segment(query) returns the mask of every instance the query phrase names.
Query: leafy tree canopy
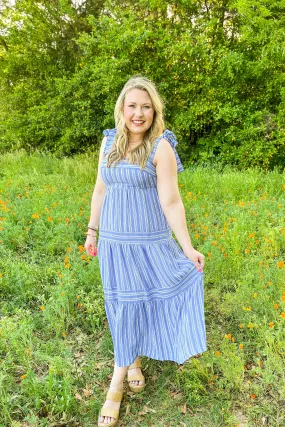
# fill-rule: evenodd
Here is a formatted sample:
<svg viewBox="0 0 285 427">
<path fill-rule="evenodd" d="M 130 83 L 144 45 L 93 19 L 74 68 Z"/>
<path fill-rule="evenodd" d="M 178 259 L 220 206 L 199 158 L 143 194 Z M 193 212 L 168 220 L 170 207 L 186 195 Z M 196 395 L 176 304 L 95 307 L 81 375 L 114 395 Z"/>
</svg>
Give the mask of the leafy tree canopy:
<svg viewBox="0 0 285 427">
<path fill-rule="evenodd" d="M 166 103 L 166 122 L 168 127 L 175 132 L 180 142 L 179 151 L 184 164 L 211 162 L 231 163 L 240 167 L 259 166 L 265 169 L 283 168 L 285 163 L 285 106 L 284 71 L 285 41 L 284 37 L 285 3 L 280 0 L 209 0 L 204 1 L 181 0 L 173 1 L 157 0 L 117 1 L 103 0 L 67 0 L 47 1 L 17 0 L 13 6 L 3 1 L 0 22 L 0 148 L 2 152 L 23 147 L 29 151 L 37 148 L 54 152 L 60 155 L 69 155 L 94 147 L 102 140 L 102 129 L 114 126 L 113 111 L 116 99 L 126 80 L 136 74 L 142 74 L 154 80 Z"/>
</svg>

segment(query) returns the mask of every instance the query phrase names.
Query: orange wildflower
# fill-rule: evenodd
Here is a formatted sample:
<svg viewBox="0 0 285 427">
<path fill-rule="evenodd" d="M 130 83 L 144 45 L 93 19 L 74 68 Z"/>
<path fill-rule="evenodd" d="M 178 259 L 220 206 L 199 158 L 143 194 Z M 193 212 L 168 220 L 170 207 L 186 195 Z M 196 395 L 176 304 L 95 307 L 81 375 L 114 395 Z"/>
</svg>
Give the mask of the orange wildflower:
<svg viewBox="0 0 285 427">
<path fill-rule="evenodd" d="M 270 329 L 271 328 L 274 326 L 274 322 L 270 322 L 269 325 Z"/>
<path fill-rule="evenodd" d="M 254 399 L 256 398 L 256 395 L 255 394 L 251 394 L 251 398 Z"/>
<path fill-rule="evenodd" d="M 244 349 L 244 344 L 240 344 L 239 347 L 240 349 Z"/>
<path fill-rule="evenodd" d="M 43 305 L 41 305 L 40 308 L 43 312 L 45 308 L 45 306 Z"/>
<path fill-rule="evenodd" d="M 277 267 L 280 268 L 284 267 L 285 264 L 284 261 L 280 261 L 277 263 Z"/>
<path fill-rule="evenodd" d="M 216 351 L 216 356 L 220 357 L 219 356 L 221 355 L 220 351 Z"/>
<path fill-rule="evenodd" d="M 285 312 L 282 312 L 280 315 L 280 317 L 285 318 Z"/>
<path fill-rule="evenodd" d="M 279 306 L 276 302 L 274 305 L 274 309 L 278 309 L 279 307 Z"/>
</svg>

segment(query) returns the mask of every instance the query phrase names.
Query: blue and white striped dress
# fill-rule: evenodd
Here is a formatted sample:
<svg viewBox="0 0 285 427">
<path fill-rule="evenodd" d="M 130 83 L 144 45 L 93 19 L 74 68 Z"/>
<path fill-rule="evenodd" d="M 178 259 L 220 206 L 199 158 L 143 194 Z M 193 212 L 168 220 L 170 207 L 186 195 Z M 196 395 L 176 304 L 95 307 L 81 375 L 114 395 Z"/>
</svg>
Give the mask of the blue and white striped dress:
<svg viewBox="0 0 285 427">
<path fill-rule="evenodd" d="M 145 356 L 159 360 L 170 360 L 181 364 L 191 357 L 207 350 L 204 314 L 204 295 L 203 272 L 199 272 L 192 261 L 188 259 L 172 236 L 172 231 L 162 210 L 158 195 L 156 169 L 153 160 L 159 141 L 163 138 L 167 139 L 173 148 L 177 162 L 177 173 L 184 170 L 176 149 L 177 141 L 173 132 L 167 130 L 156 140 L 145 169 L 141 170 L 138 164 L 133 165 L 126 159 L 119 162 L 116 166 L 106 167 L 106 157 L 100 167 L 101 176 L 107 186 L 101 212 L 98 245 L 98 258 L 104 293 L 106 312 L 114 347 L 114 356 L 116 364 L 121 367 L 130 365 L 139 356 Z M 107 139 L 105 147 L 105 155 L 109 152 L 116 134 L 116 128 L 103 131 Z"/>
</svg>

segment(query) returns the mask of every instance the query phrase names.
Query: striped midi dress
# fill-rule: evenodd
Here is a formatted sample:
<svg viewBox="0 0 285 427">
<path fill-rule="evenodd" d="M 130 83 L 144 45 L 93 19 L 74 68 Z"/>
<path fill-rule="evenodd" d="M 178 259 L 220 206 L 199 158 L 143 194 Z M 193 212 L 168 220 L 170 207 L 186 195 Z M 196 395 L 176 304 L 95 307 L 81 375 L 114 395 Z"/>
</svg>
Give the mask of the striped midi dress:
<svg viewBox="0 0 285 427">
<path fill-rule="evenodd" d="M 173 237 L 160 203 L 157 188 L 156 168 L 153 162 L 154 155 L 160 140 L 164 138 L 168 140 L 175 154 L 178 174 L 184 170 L 176 150 L 177 140 L 173 132 L 166 130 L 156 140 L 144 171 L 136 164 L 130 164 L 127 158 L 122 160 L 115 166 L 107 167 L 106 157 L 100 165 L 100 174 L 106 185 L 106 191 L 101 210 L 99 236 L 97 244 L 99 265 L 103 288 L 105 308 L 114 347 L 114 358 L 117 365 L 121 367 L 131 365 L 138 356 L 145 356 L 158 360 L 168 360 L 181 364 L 191 357 L 207 350 L 204 311 L 204 294 L 203 271 L 199 272 L 193 262 L 189 260 Z M 116 134 L 116 129 L 106 129 L 103 133 L 107 138 L 104 152 L 107 154 L 111 148 Z"/>
</svg>

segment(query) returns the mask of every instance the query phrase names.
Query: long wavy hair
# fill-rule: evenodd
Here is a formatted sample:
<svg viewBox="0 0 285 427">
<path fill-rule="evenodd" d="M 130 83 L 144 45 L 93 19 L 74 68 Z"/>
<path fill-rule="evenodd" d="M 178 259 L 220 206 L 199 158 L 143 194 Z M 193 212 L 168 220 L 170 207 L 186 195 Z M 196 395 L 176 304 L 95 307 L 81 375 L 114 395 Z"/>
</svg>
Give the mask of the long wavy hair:
<svg viewBox="0 0 285 427">
<path fill-rule="evenodd" d="M 153 121 L 149 129 L 145 133 L 142 143 L 128 153 L 128 159 L 130 164 L 138 164 L 142 170 L 145 168 L 149 156 L 153 148 L 156 139 L 163 133 L 165 125 L 164 120 L 164 103 L 158 92 L 154 83 L 149 79 L 143 76 L 132 76 L 125 84 L 116 102 L 114 112 L 115 125 L 117 130 L 112 147 L 107 156 L 107 167 L 110 167 L 113 163 L 115 167 L 117 163 L 125 158 L 125 153 L 127 152 L 129 131 L 125 123 L 123 111 L 126 94 L 133 89 L 138 89 L 147 91 L 151 99 L 154 109 Z"/>
</svg>

